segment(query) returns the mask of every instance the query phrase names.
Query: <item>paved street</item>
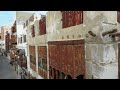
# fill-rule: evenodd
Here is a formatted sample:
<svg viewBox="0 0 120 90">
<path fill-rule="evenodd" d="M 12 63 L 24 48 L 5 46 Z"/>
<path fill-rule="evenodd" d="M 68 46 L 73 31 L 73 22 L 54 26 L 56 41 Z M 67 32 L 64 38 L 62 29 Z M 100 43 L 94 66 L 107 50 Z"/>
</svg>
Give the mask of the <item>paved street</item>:
<svg viewBox="0 0 120 90">
<path fill-rule="evenodd" d="M 11 61 L 9 59 L 5 57 L 0 55 L 0 79 L 17 79 L 17 77 L 16 73 L 12 68 L 9 63 Z"/>
</svg>

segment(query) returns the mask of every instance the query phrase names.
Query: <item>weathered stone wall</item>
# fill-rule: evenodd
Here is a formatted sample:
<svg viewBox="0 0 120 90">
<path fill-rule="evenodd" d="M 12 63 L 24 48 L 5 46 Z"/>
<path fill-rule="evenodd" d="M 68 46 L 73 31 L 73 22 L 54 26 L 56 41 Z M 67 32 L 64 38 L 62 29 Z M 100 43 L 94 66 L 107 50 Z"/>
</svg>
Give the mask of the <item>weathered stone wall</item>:
<svg viewBox="0 0 120 90">
<path fill-rule="evenodd" d="M 117 21 L 117 12 L 115 11 L 84 11 L 83 14 L 83 24 L 78 25 L 62 29 L 62 23 L 61 21 L 62 15 L 60 11 L 50 11 L 47 13 L 46 22 L 46 26 L 47 34 L 43 35 L 38 35 L 38 22 L 35 22 L 34 26 L 35 24 L 36 37 L 32 38 L 31 33 L 31 26 L 28 27 L 28 45 L 45 46 L 48 48 L 47 43 L 49 41 L 76 40 L 85 39 L 85 50 L 86 74 L 86 78 L 89 79 L 93 79 L 91 78 L 98 79 L 109 79 L 107 78 L 113 79 L 117 79 L 118 77 L 118 49 L 117 42 L 113 40 L 114 39 L 108 36 L 110 35 L 107 35 L 103 37 L 102 34 L 104 32 L 109 31 L 113 29 L 118 29 L 119 32 L 119 25 L 116 25 Z M 88 31 L 92 31 L 96 36 L 96 37 L 91 36 L 88 32 Z M 49 61 L 48 53 L 47 56 L 48 63 Z M 48 64 L 48 70 L 49 68 L 49 63 Z M 49 78 L 49 75 L 48 76 Z"/>
<path fill-rule="evenodd" d="M 117 25 L 113 25 L 117 23 L 117 12 L 115 11 L 84 11 L 83 16 L 83 24 L 62 29 L 61 17 L 61 13 L 59 11 L 53 12 L 55 11 L 49 11 L 47 15 L 47 41 L 53 41 L 70 40 L 85 39 L 85 52 L 86 70 L 86 78 L 90 79 L 93 78 L 100 79 L 109 78 L 113 79 L 118 78 L 118 52 L 117 43 L 114 42 L 112 38 L 107 35 L 103 37 L 102 34 L 104 32 L 109 31 L 113 29 L 117 29 Z M 95 35 L 96 33 L 96 37 L 94 37 L 89 34 L 88 35 L 88 31 L 92 31 Z"/>
</svg>

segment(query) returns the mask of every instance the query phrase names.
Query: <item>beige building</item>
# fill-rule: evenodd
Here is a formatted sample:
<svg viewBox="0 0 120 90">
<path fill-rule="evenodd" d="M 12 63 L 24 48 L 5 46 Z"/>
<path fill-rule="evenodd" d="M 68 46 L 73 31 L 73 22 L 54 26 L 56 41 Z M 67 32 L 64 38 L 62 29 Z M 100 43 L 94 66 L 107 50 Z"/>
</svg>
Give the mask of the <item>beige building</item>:
<svg viewBox="0 0 120 90">
<path fill-rule="evenodd" d="M 62 21 L 61 23 L 62 13 L 60 12 L 48 12 L 47 16 L 47 33 L 49 33 L 47 37 L 47 41 L 57 41 L 76 40 L 80 40 L 84 39 L 85 55 L 84 54 L 85 68 L 85 78 L 90 79 L 117 79 L 118 77 L 118 43 L 116 42 L 116 38 L 114 41 L 112 37 L 109 37 L 109 34 L 104 34 L 103 36 L 103 33 L 109 31 L 113 31 L 113 29 L 117 29 L 118 31 L 116 32 L 119 32 L 119 27 L 118 29 L 119 23 L 117 23 L 117 11 L 83 11 L 83 23 L 82 23 L 79 25 L 72 26 L 67 28 L 62 28 Z M 52 27 L 53 26 L 55 27 Z"/>
<path fill-rule="evenodd" d="M 31 37 L 39 36 L 39 21 L 43 15 L 41 15 L 33 13 L 19 12 L 20 11 L 16 12 L 17 26 L 16 24 L 17 32 L 17 49 L 21 49 L 22 50 L 21 57 L 19 54 L 18 70 L 18 71 L 22 74 L 18 76 L 21 78 L 23 78 L 22 75 L 23 77 L 22 73 L 23 75 L 25 71 L 27 74 L 27 78 L 32 78 L 36 77 L 37 78 L 41 78 L 37 72 L 36 69 L 39 66 L 33 64 L 36 63 L 37 63 L 37 57 L 35 53 L 36 52 L 37 54 L 37 51 L 33 51 L 36 50 L 36 49 L 33 48 L 38 46 L 34 43 L 33 42 L 35 41 L 31 41 Z M 27 62 L 24 59 L 22 53 L 24 52 L 26 59 L 27 57 Z M 31 53 L 31 51 L 29 51 L 29 47 L 34 47 L 31 49 L 34 49 Z M 34 52 L 34 56 L 35 57 L 31 59 L 31 54 L 33 54 Z M 36 60 L 36 62 L 34 62 L 33 61 L 34 58 L 36 59 L 34 61 Z M 23 70 L 23 67 L 25 67 L 25 70 Z M 34 28 L 35 32 L 33 30 Z M 26 65 L 27 64 L 27 67 Z"/>
<path fill-rule="evenodd" d="M 118 79 L 118 59 L 119 55 L 118 51 L 119 35 L 120 30 L 119 29 L 120 26 L 117 19 L 117 11 L 75 11 L 62 11 L 64 12 L 58 11 L 49 11 L 46 16 L 46 20 L 44 17 L 40 16 L 40 18 L 34 21 L 32 22 L 34 23 L 29 24 L 27 32 L 28 38 L 28 69 L 32 75 L 32 76 L 40 79 L 44 78 L 51 79 L 63 79 L 67 78 L 71 79 L 84 79 L 82 78 L 91 79 Z M 46 23 L 46 26 L 44 26 L 44 23 Z"/>
<path fill-rule="evenodd" d="M 32 77 L 33 78 L 41 78 L 39 79 L 43 78 L 39 75 L 38 66 L 38 46 L 42 45 L 41 44 L 41 43 L 35 41 L 39 40 L 38 41 L 42 40 L 40 34 L 39 30 L 40 26 L 39 28 L 39 22 L 40 20 L 43 16 L 44 15 L 34 14 L 29 18 L 29 23 L 27 31 L 27 36 L 28 34 L 27 38 L 28 42 L 28 57 L 29 55 L 28 60 L 28 70 L 29 70 Z M 43 41 L 45 37 L 43 35 L 42 39 L 43 37 Z"/>
</svg>

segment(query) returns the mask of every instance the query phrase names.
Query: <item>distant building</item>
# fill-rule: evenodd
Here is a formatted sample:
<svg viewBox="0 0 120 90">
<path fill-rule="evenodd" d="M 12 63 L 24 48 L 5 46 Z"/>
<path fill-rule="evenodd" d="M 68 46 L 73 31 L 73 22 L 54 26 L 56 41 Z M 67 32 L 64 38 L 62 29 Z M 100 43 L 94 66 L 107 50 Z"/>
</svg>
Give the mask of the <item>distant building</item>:
<svg viewBox="0 0 120 90">
<path fill-rule="evenodd" d="M 26 77 L 24 77 L 22 76 L 26 76 L 27 76 L 26 78 L 27 78 L 29 77 L 27 75 L 24 74 L 24 72 L 29 73 L 28 64 L 27 66 L 28 60 L 27 62 L 28 57 L 27 42 L 27 29 L 29 24 L 29 20 L 28 20 L 33 14 L 34 13 L 29 13 L 17 11 L 16 14 L 16 23 L 17 37 L 17 43 L 16 48 L 21 52 L 19 52 L 18 67 L 18 72 L 23 74 L 19 75 L 21 76 L 21 78 L 24 78 Z"/>
<path fill-rule="evenodd" d="M 5 29 L 4 31 L 3 27 L 0 27 L 0 48 L 5 49 L 5 38 L 4 33 L 5 35 Z"/>
<path fill-rule="evenodd" d="M 17 43 L 17 38 L 16 25 L 16 20 L 11 28 L 11 34 L 10 39 L 11 37 L 10 42 L 10 48 L 16 47 Z"/>
<path fill-rule="evenodd" d="M 11 26 L 1 26 L 0 29 L 0 39 L 1 37 L 0 42 L 0 46 L 3 50 L 4 48 L 8 53 L 10 48 L 10 46 L 9 48 L 10 42 L 10 38 L 9 34 L 11 34 Z"/>
</svg>

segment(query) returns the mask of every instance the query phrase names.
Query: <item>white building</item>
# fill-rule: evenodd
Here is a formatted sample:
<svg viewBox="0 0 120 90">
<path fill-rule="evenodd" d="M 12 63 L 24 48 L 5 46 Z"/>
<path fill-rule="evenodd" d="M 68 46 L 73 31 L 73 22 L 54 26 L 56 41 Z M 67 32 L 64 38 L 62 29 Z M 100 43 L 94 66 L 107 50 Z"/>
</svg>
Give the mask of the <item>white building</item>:
<svg viewBox="0 0 120 90">
<path fill-rule="evenodd" d="M 29 13 L 17 11 L 16 13 L 16 17 L 17 25 L 16 24 L 17 31 L 17 44 L 16 48 L 19 49 L 25 50 L 25 55 L 27 58 L 27 71 L 30 71 L 31 74 L 30 62 L 29 57 L 28 50 L 28 46 L 27 48 L 28 44 L 27 41 L 28 43 L 28 37 L 27 39 L 28 34 L 27 36 L 27 30 L 30 30 L 28 28 L 32 25 L 33 25 L 35 21 L 40 19 L 40 15 L 32 13 Z M 29 18 L 33 17 L 34 18 L 33 22 L 32 19 Z"/>
<path fill-rule="evenodd" d="M 28 57 L 27 50 L 27 37 L 26 39 L 27 35 L 27 27 L 26 23 L 27 19 L 34 13 L 29 13 L 17 11 L 16 14 L 16 25 L 17 39 L 17 43 L 16 48 L 19 49 L 26 51 L 25 52 L 25 56 Z M 18 65 L 18 72 L 21 72 L 22 68 Z M 20 76 L 19 75 L 19 77 L 20 77 Z"/>
<path fill-rule="evenodd" d="M 26 55 L 27 57 L 27 41 L 25 40 L 24 39 L 25 34 L 27 37 L 27 26 L 24 27 L 24 24 L 27 20 L 32 14 L 32 13 L 21 12 L 17 11 L 16 13 L 16 17 L 17 25 L 16 23 L 17 35 L 17 44 L 16 48 L 21 49 L 25 49 Z"/>
</svg>

